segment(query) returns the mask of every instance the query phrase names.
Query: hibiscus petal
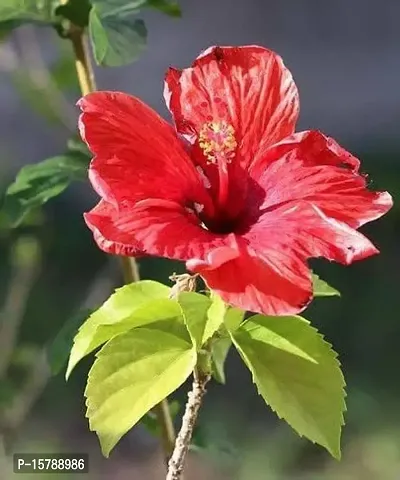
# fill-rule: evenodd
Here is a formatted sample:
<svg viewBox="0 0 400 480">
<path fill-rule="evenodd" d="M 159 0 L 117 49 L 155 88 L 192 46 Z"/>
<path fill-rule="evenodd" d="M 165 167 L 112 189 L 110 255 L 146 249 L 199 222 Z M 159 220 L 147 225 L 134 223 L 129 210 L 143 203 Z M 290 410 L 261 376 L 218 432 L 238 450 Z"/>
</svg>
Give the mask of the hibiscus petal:
<svg viewBox="0 0 400 480">
<path fill-rule="evenodd" d="M 215 261 L 216 255 L 210 254 L 208 258 L 209 262 L 186 263 L 188 269 L 201 274 L 208 286 L 219 295 L 226 302 L 244 310 L 270 315 L 285 315 L 298 313 L 306 307 L 312 298 L 312 288 L 311 275 L 308 267 L 294 254 L 288 255 L 286 248 L 273 250 L 261 254 L 247 245 L 239 237 L 238 242 L 238 250 L 239 254 L 230 256 L 225 252 L 223 256 L 226 262 Z"/>
<path fill-rule="evenodd" d="M 110 254 L 129 256 L 137 256 L 142 254 L 141 248 L 136 241 L 133 234 L 129 230 L 125 231 L 118 223 L 118 210 L 111 204 L 102 200 L 89 212 L 84 214 L 84 218 L 87 225 L 93 233 L 96 242 L 100 249 Z"/>
<path fill-rule="evenodd" d="M 227 236 L 216 235 L 201 227 L 198 219 L 194 212 L 187 209 L 175 202 L 161 199 L 147 199 L 137 203 L 133 208 L 116 209 L 109 203 L 102 201 L 90 212 L 85 215 L 85 220 L 90 229 L 94 232 L 94 237 L 99 247 L 109 253 L 128 256 L 151 255 L 180 260 L 198 259 L 200 261 L 205 258 L 211 250 L 225 246 Z"/>
<path fill-rule="evenodd" d="M 250 164 L 258 151 L 262 151 L 294 132 L 299 110 L 298 92 L 289 70 L 284 65 L 281 57 L 269 50 L 256 46 L 232 47 L 213 47 L 207 50 L 197 58 L 192 67 L 182 70 L 170 69 L 167 74 L 164 95 L 168 106 L 174 117 L 177 130 L 193 143 L 196 139 L 203 125 L 207 122 L 224 120 L 234 127 L 242 164 Z"/>
<path fill-rule="evenodd" d="M 327 216 L 318 206 L 308 201 L 299 201 L 284 204 L 261 215 L 258 220 L 243 236 L 255 251 L 270 259 L 280 256 L 275 252 L 283 251 L 300 259 L 305 263 L 310 258 L 321 257 L 347 265 L 354 261 L 363 259 L 375 254 L 379 253 L 373 244 L 363 235 L 343 222 Z"/>
<path fill-rule="evenodd" d="M 370 191 L 367 187 L 366 177 L 359 173 L 359 161 L 332 139 L 316 131 L 308 131 L 294 135 L 275 146 L 259 161 L 254 165 L 250 173 L 253 178 L 262 188 L 250 190 L 248 200 L 248 222 L 252 224 L 261 213 L 272 210 L 282 204 L 304 200 L 311 202 L 323 211 L 325 215 L 348 225 L 353 228 L 357 228 L 384 215 L 391 207 L 393 203 L 390 193 Z"/>
<path fill-rule="evenodd" d="M 107 201 L 119 206 L 123 203 L 131 204 L 144 198 L 165 198 L 182 202 L 190 200 L 202 204 L 207 203 L 207 195 L 197 172 L 180 141 L 171 126 L 149 107 L 134 97 L 118 92 L 96 92 L 83 97 L 78 103 L 82 111 L 79 123 L 81 134 L 95 156 L 90 165 L 89 176 L 94 188 Z"/>
</svg>

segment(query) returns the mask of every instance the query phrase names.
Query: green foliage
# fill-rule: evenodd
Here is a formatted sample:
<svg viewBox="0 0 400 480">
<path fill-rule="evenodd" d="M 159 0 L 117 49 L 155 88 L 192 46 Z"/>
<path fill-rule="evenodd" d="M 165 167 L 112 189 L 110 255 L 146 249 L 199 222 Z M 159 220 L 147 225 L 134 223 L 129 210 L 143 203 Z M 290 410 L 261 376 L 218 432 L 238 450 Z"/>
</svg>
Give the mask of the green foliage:
<svg viewBox="0 0 400 480">
<path fill-rule="evenodd" d="M 233 307 L 229 307 L 225 313 L 224 322 L 225 327 L 231 332 L 235 331 L 241 324 L 244 318 L 245 312 L 237 308 Z"/>
<path fill-rule="evenodd" d="M 128 10 L 117 9 L 116 11 L 106 12 L 99 11 L 95 5 L 90 12 L 89 29 L 95 59 L 97 64 L 111 67 L 122 66 L 128 64 L 137 59 L 146 46 L 147 30 L 143 21 L 138 19 L 133 18 L 133 14 Z"/>
<path fill-rule="evenodd" d="M 186 325 L 194 344 L 199 351 L 203 344 L 203 338 L 206 324 L 208 320 L 208 312 L 211 305 L 211 299 L 207 296 L 192 292 L 181 292 L 178 297 L 178 301 L 181 308 Z"/>
<path fill-rule="evenodd" d="M 87 319 L 80 329 L 74 340 L 70 355 L 66 376 L 68 378 L 72 370 L 81 359 L 115 336 L 128 331 L 133 328 L 166 319 L 180 318 L 182 314 L 178 304 L 168 298 L 170 290 L 167 286 L 150 280 L 146 280 L 124 286 L 116 290 L 104 304 Z"/>
<path fill-rule="evenodd" d="M 231 336 L 234 344 L 251 372 L 258 391 L 279 417 L 285 419 L 298 433 L 323 446 L 336 458 L 340 458 L 340 436 L 345 408 L 344 380 L 336 354 L 331 347 L 308 321 L 298 316 L 286 317 L 271 317 L 255 315 L 242 324 Z"/>
<path fill-rule="evenodd" d="M 202 339 L 203 346 L 219 329 L 223 325 L 226 314 L 229 308 L 218 295 L 211 295 L 211 304 L 209 309 L 207 313 L 207 321 L 205 324 Z"/>
<path fill-rule="evenodd" d="M 94 57 L 98 65 L 113 67 L 126 65 L 137 59 L 145 47 L 147 39 L 147 30 L 144 22 L 136 17 L 142 7 L 150 7 L 174 17 L 180 16 L 180 12 L 179 5 L 175 2 L 171 2 L 164 0 L 92 0 L 93 7 L 89 16 L 89 30 L 94 53 Z"/>
<path fill-rule="evenodd" d="M 4 22 L 9 22 L 10 27 L 16 27 L 23 23 L 41 23 L 50 24 L 54 21 L 53 12 L 55 0 L 1 0 L 0 7 L 0 27 Z"/>
<path fill-rule="evenodd" d="M 314 297 L 324 297 L 339 296 L 340 298 L 340 292 L 328 284 L 328 283 L 321 279 L 318 275 L 313 273 L 312 275 L 313 285 L 313 293 Z"/>
<path fill-rule="evenodd" d="M 8 220 L 8 224 L 12 227 L 18 226 L 23 220 L 28 213 L 44 204 L 51 199 L 59 195 L 74 181 L 86 179 L 89 160 L 88 156 L 76 150 L 69 149 L 66 153 L 43 161 L 39 163 L 25 166 L 20 171 L 14 181 L 7 190 L 2 207 L 3 213 Z"/>
<path fill-rule="evenodd" d="M 178 302 L 182 310 L 187 327 L 192 339 L 198 350 L 202 348 L 223 325 L 226 318 L 232 309 L 225 304 L 220 297 L 213 295 L 210 297 L 192 292 L 181 292 L 178 298 Z M 241 312 L 241 318 L 243 318 L 243 312 Z"/>
<path fill-rule="evenodd" d="M 103 454 L 107 456 L 122 436 L 144 416 L 148 411 L 174 391 L 188 378 L 196 364 L 196 351 L 189 338 L 183 319 L 178 330 L 177 318 L 139 327 L 113 338 L 100 350 L 89 374 L 85 395 L 87 399 L 87 414 L 91 430 L 95 431 L 99 437 Z"/>
<path fill-rule="evenodd" d="M 68 319 L 58 333 L 52 342 L 48 346 L 46 350 L 49 364 L 52 372 L 55 375 L 61 372 L 68 360 L 75 335 L 77 334 L 79 328 L 92 312 L 89 310 L 82 310 Z"/>
<path fill-rule="evenodd" d="M 221 384 L 225 384 L 226 380 L 225 375 L 225 363 L 230 349 L 232 345 L 232 340 L 228 337 L 224 337 L 215 339 L 211 343 L 211 361 L 212 375 L 215 380 Z"/>
</svg>

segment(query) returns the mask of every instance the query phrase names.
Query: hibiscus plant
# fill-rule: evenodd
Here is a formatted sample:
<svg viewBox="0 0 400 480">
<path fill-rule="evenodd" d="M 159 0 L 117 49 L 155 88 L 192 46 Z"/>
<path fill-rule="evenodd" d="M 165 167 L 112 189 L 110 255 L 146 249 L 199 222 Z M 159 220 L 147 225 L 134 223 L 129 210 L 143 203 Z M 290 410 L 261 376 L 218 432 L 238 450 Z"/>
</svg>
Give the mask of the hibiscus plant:
<svg viewBox="0 0 400 480">
<path fill-rule="evenodd" d="M 121 257 L 127 284 L 118 289 L 82 323 L 70 349 L 67 377 L 82 358 L 98 349 L 88 377 L 85 393 L 90 430 L 97 432 L 103 454 L 107 457 L 120 439 L 146 415 L 154 414 L 163 440 L 168 480 L 180 478 L 208 381 L 225 382 L 224 365 L 229 349 L 236 349 L 251 374 L 257 391 L 278 416 L 290 424 L 297 433 L 326 448 L 335 457 L 340 459 L 340 437 L 345 409 L 345 383 L 335 351 L 309 322 L 300 315 L 314 298 L 340 295 L 310 270 L 307 260 L 320 257 L 346 265 L 379 253 L 376 247 L 357 229 L 383 215 L 393 206 L 389 193 L 371 191 L 360 169 L 360 161 L 329 137 L 316 130 L 296 132 L 300 98 L 294 80 L 279 55 L 261 46 L 212 46 L 199 55 L 190 67 L 181 70 L 170 67 L 165 78 L 164 97 L 173 121 L 167 122 L 139 99 L 122 92 L 96 91 L 85 35 L 88 30 L 96 62 L 105 66 L 120 66 L 133 60 L 145 43 L 145 25 L 135 17 L 141 7 L 150 7 L 179 16 L 179 6 L 166 0 L 104 0 L 32 1 L 2 0 L 0 21 L 10 29 L 26 21 L 52 25 L 64 39 L 72 42 L 82 96 L 78 103 L 80 136 L 90 152 L 76 140 L 69 145 L 67 153 L 41 163 L 24 167 L 8 190 L 4 204 L 17 226 L 29 210 L 40 206 L 63 191 L 74 179 L 87 177 L 101 201 L 83 217 L 98 247 L 108 254 Z M 172 276 L 169 286 L 139 276 L 136 261 L 146 255 L 184 261 L 188 273 Z M 190 376 L 193 381 L 179 432 L 175 433 L 169 398 Z"/>
</svg>

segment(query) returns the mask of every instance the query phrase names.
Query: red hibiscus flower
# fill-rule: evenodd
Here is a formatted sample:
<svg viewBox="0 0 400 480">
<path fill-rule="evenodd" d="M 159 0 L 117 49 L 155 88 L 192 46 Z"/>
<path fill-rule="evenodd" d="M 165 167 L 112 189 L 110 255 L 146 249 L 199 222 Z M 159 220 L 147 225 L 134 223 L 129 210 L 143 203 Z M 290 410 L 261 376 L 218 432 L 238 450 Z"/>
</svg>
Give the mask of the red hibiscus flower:
<svg viewBox="0 0 400 480">
<path fill-rule="evenodd" d="M 381 216 L 393 206 L 391 196 L 386 192 L 368 191 L 365 177 L 359 173 L 359 161 L 330 138 L 317 131 L 294 133 L 299 110 L 298 92 L 291 75 L 279 56 L 269 50 L 255 46 L 240 47 L 212 47 L 199 56 L 191 67 L 180 71 L 171 68 L 166 75 L 165 98 L 174 119 L 175 129 L 141 101 L 124 93 L 96 92 L 81 99 L 80 131 L 94 155 L 89 171 L 90 181 L 102 200 L 84 217 L 99 247 L 109 253 L 132 256 L 153 255 L 186 261 L 187 270 L 200 273 L 209 287 L 221 296 L 226 302 L 246 310 L 274 315 L 299 313 L 312 298 L 312 284 L 307 259 L 320 256 L 346 265 L 379 252 L 374 245 L 357 230 L 360 226 Z"/>
</svg>

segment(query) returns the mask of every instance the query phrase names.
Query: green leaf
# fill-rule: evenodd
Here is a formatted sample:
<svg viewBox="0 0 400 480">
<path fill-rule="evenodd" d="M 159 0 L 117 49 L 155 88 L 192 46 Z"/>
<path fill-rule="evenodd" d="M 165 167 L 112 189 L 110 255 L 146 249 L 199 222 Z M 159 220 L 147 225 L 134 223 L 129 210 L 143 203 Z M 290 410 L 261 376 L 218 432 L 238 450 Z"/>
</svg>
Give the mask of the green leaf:
<svg viewBox="0 0 400 480">
<path fill-rule="evenodd" d="M 82 310 L 68 319 L 62 327 L 54 339 L 47 348 L 47 354 L 48 360 L 51 370 L 54 375 L 58 374 L 64 367 L 67 364 L 74 338 L 79 328 L 92 312 L 89 310 Z"/>
<path fill-rule="evenodd" d="M 126 65 L 137 59 L 146 46 L 147 32 L 144 22 L 134 18 L 134 12 L 129 8 L 129 4 L 124 7 L 109 10 L 96 6 L 101 2 L 95 2 L 89 16 L 89 31 L 95 59 L 98 65 L 114 67 Z"/>
<path fill-rule="evenodd" d="M 93 7 L 89 15 L 89 30 L 95 59 L 98 65 L 114 67 L 126 65 L 137 59 L 145 48 L 147 39 L 147 31 L 143 21 L 135 18 L 142 7 L 149 7 L 178 18 L 181 14 L 179 6 L 176 2 L 164 0 L 92 0 Z"/>
<path fill-rule="evenodd" d="M 313 293 L 314 297 L 321 297 L 340 296 L 340 292 L 334 288 L 332 287 L 318 276 L 318 275 L 313 273 L 312 275 L 313 285 Z"/>
<path fill-rule="evenodd" d="M 331 347 L 308 321 L 298 316 L 286 317 L 271 317 L 255 315 L 242 324 L 232 335 L 233 342 L 251 372 L 260 394 L 276 413 L 285 420 L 301 435 L 323 446 L 336 458 L 340 459 L 340 437 L 345 407 L 344 380 L 336 354 Z"/>
<path fill-rule="evenodd" d="M 113 337 L 136 327 L 161 320 L 174 318 L 182 316 L 180 308 L 177 302 L 168 298 L 171 289 L 161 283 L 145 280 L 118 288 L 101 307 L 91 315 L 81 327 L 74 340 L 70 355 L 66 376 L 68 378 L 72 370 L 82 358 Z"/>
<path fill-rule="evenodd" d="M 53 14 L 54 0 L 1 0 L 0 5 L 0 28 L 3 23 L 8 22 L 14 22 L 8 26 L 16 27 L 24 23 L 42 23 L 51 24 L 54 19 Z"/>
<path fill-rule="evenodd" d="M 245 312 L 239 309 L 234 307 L 229 307 L 225 315 L 224 322 L 225 328 L 231 332 L 234 332 L 240 326 L 243 321 L 245 313 Z"/>
<path fill-rule="evenodd" d="M 91 430 L 96 431 L 99 438 L 103 454 L 107 457 L 120 438 L 144 416 L 148 411 L 182 385 L 194 369 L 196 362 L 196 351 L 192 344 L 187 341 L 187 333 L 185 325 L 181 319 L 181 334 L 177 334 L 177 319 L 137 328 L 113 338 L 101 349 L 89 374 L 85 395 L 87 399 L 87 414 Z M 165 325 L 163 329 L 157 328 L 161 324 Z"/>
<path fill-rule="evenodd" d="M 232 345 L 231 337 L 223 337 L 214 340 L 211 344 L 211 359 L 212 375 L 214 379 L 218 382 L 222 384 L 226 384 L 225 371 L 225 364 L 227 356 Z"/>
<path fill-rule="evenodd" d="M 178 302 L 182 310 L 186 325 L 192 339 L 193 343 L 196 347 L 199 350 L 203 344 L 203 338 L 206 324 L 208 320 L 208 311 L 211 305 L 211 300 L 209 297 L 193 292 L 181 292 L 178 298 Z"/>
<path fill-rule="evenodd" d="M 192 339 L 198 350 L 212 337 L 223 324 L 225 316 L 228 310 L 228 306 L 224 303 L 220 297 L 213 295 L 211 297 L 193 292 L 181 292 L 178 298 L 178 302 L 182 309 L 187 327 Z"/>
<path fill-rule="evenodd" d="M 91 3 L 87 0 L 69 0 L 64 4 L 59 6 L 55 11 L 56 15 L 59 15 L 70 21 L 75 25 L 82 27 L 82 28 L 87 26 L 89 22 L 89 13 L 91 9 Z"/>
<path fill-rule="evenodd" d="M 119 16 L 117 15 L 125 16 L 135 14 L 137 14 L 141 8 L 147 5 L 148 0 L 91 0 L 92 5 L 96 7 L 97 11 L 103 16 Z"/>
<path fill-rule="evenodd" d="M 59 195 L 68 187 L 71 182 L 86 179 L 89 159 L 84 155 L 73 152 L 66 153 L 46 160 L 36 164 L 28 165 L 22 168 L 14 181 L 7 190 L 2 208 L 9 220 L 9 224 L 13 227 L 18 226 L 29 212 L 44 204 L 51 199 Z"/>
<path fill-rule="evenodd" d="M 209 309 L 207 313 L 207 321 L 205 325 L 202 340 L 203 346 L 218 330 L 224 322 L 225 315 L 226 315 L 229 308 L 225 303 L 218 295 L 212 294 L 211 297 L 211 304 Z"/>
</svg>

